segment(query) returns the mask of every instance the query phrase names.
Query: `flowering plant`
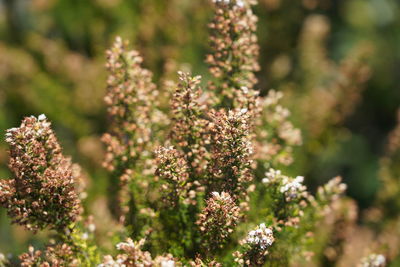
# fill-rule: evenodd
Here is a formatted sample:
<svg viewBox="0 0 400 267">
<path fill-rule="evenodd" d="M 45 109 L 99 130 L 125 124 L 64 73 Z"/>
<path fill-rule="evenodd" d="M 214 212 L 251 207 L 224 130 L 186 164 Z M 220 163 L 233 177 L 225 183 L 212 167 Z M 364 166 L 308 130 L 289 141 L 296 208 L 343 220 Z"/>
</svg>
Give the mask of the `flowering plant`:
<svg viewBox="0 0 400 267">
<path fill-rule="evenodd" d="M 346 186 L 338 176 L 317 189 L 315 194 L 308 190 L 303 176 L 291 177 L 279 169 L 288 167 L 296 161 L 294 150 L 303 143 L 301 133 L 291 121 L 291 113 L 281 102 L 284 96 L 280 91 L 271 90 L 266 96 L 260 96 L 255 73 L 259 68 L 257 58 L 259 51 L 256 34 L 257 19 L 252 10 L 255 0 L 214 0 L 214 16 L 209 26 L 211 51 L 206 57 L 211 79 L 202 85 L 202 77 L 181 71 L 177 74 L 178 84 L 172 81 L 168 83 L 173 90 L 154 84 L 151 71 L 143 67 L 142 58 L 137 51 L 128 49 L 128 43 L 117 37 L 107 55 L 107 69 L 109 73 L 105 101 L 109 121 L 108 130 L 102 137 L 106 150 L 103 166 L 109 173 L 109 192 L 107 199 L 111 227 L 106 226 L 106 243 L 94 221 L 94 217 L 88 214 L 102 211 L 86 209 L 82 204 L 85 178 L 79 171 L 79 167 L 65 157 L 48 120 L 44 115 L 25 118 L 19 127 L 7 131 L 6 140 L 10 148 L 10 168 L 15 178 L 0 181 L 0 205 L 6 209 L 13 222 L 35 232 L 46 229 L 55 234 L 46 250 L 36 250 L 32 247 L 18 258 L 20 266 L 260 266 L 303 266 L 338 262 L 348 240 L 340 231 L 350 232 L 355 228 L 356 208 L 352 201 L 344 196 Z M 395 130 L 391 138 L 387 156 L 382 162 L 382 175 L 387 183 L 396 184 L 399 130 Z M 396 224 L 399 216 L 395 211 L 388 211 L 381 207 L 398 195 L 399 191 L 386 187 L 377 202 L 377 207 L 393 216 L 387 225 Z M 373 254 L 377 247 L 371 247 L 369 254 L 357 259 L 362 266 L 384 266 L 387 258 L 380 254 Z M 332 87 L 352 87 L 347 81 Z M 0 266 L 12 264 L 0 256 Z M 399 253 L 383 251 L 393 259 Z M 165 108 L 165 96 L 169 96 L 170 102 Z M 322 29 L 311 29 L 310 35 Z M 346 114 L 347 106 L 341 111 Z"/>
</svg>

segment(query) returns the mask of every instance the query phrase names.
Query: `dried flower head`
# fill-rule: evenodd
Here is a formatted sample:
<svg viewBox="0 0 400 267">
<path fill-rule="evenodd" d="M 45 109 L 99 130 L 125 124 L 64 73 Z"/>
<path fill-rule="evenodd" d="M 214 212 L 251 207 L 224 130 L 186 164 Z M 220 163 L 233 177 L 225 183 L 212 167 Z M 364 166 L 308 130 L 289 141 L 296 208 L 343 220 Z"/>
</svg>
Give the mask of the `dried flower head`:
<svg viewBox="0 0 400 267">
<path fill-rule="evenodd" d="M 157 166 L 156 174 L 164 183 L 162 188 L 165 193 L 169 204 L 176 205 L 180 197 L 185 198 L 187 197 L 188 191 L 187 189 L 191 186 L 188 180 L 187 163 L 182 154 L 178 151 L 172 147 L 160 147 L 155 151 Z"/>
<path fill-rule="evenodd" d="M 115 180 L 113 189 L 119 193 L 112 192 L 114 197 L 111 198 L 111 208 L 114 213 L 122 222 L 129 211 L 130 191 L 129 187 L 132 177 L 135 173 L 135 168 L 140 164 L 142 168 L 146 168 L 144 159 L 151 154 L 157 143 L 150 141 L 155 129 L 160 122 L 161 113 L 155 109 L 158 90 L 152 80 L 152 73 L 148 70 L 141 67 L 142 59 L 137 51 L 127 51 L 127 42 L 123 42 L 118 36 L 113 46 L 107 53 L 107 68 L 110 74 L 108 78 L 108 92 L 104 99 L 108 109 L 107 109 L 111 122 L 108 133 L 104 134 L 102 139 L 107 147 L 107 153 L 103 164 L 108 170 L 112 172 L 112 178 Z"/>
<path fill-rule="evenodd" d="M 230 195 L 224 192 L 220 193 L 214 191 L 206 202 L 206 206 L 200 215 L 196 223 L 199 227 L 205 242 L 202 244 L 206 249 L 211 251 L 223 245 L 229 236 L 234 230 L 240 219 L 240 209 Z"/>
<path fill-rule="evenodd" d="M 209 190 L 215 191 L 226 192 L 240 199 L 244 199 L 247 195 L 247 187 L 253 178 L 251 170 L 253 148 L 250 135 L 249 116 L 246 109 L 238 111 L 233 111 L 225 112 L 224 110 L 210 112 L 211 121 L 208 126 L 209 127 L 211 147 L 210 150 L 211 155 L 210 178 L 210 186 Z"/>
<path fill-rule="evenodd" d="M 19 256 L 20 261 L 21 261 L 20 265 L 26 267 L 39 266 L 43 267 L 58 266 L 67 266 L 76 267 L 80 266 L 77 256 L 73 250 L 72 247 L 64 243 L 55 245 L 48 246 L 44 252 L 40 250 L 36 250 L 31 246 L 29 247 L 28 252 L 23 254 Z"/>
<path fill-rule="evenodd" d="M 15 177 L 15 179 L 0 181 L 0 204 L 8 210 L 8 214 L 12 218 L 14 223 L 22 225 L 31 230 L 36 230 L 48 227 L 52 229 L 61 230 L 76 220 L 81 210 L 80 203 L 75 187 L 78 177 L 74 176 L 73 166 L 69 158 L 64 157 L 60 146 L 53 131 L 50 129 L 50 123 L 43 114 L 38 117 L 40 118 L 28 117 L 23 120 L 19 128 L 14 128 L 7 130 L 6 139 L 10 146 L 10 157 L 9 166 Z"/>
<path fill-rule="evenodd" d="M 143 60 L 137 51 L 127 51 L 127 45 L 118 36 L 113 46 L 107 53 L 107 67 L 110 74 L 108 78 L 108 92 L 105 98 L 105 102 L 108 107 L 108 112 L 111 118 L 112 125 L 110 129 L 110 134 L 114 142 L 106 142 L 109 153 L 106 158 L 105 164 L 107 168 L 113 170 L 117 161 L 121 160 L 123 161 L 140 156 L 148 147 L 151 135 L 152 106 L 156 100 L 157 92 L 155 84 L 152 83 L 152 73 L 148 70 L 142 68 L 141 64 Z"/>
<path fill-rule="evenodd" d="M 20 263 L 22 267 L 40 266 L 40 265 L 42 262 L 41 258 L 42 254 L 42 251 L 38 250 L 35 251 L 33 247 L 31 245 L 28 250 L 30 252 L 26 253 L 25 253 L 19 256 L 21 263 Z"/>
<path fill-rule="evenodd" d="M 172 143 L 186 155 L 186 158 L 192 177 L 201 175 L 205 168 L 207 163 L 205 159 L 207 152 L 205 145 L 205 131 L 207 122 L 204 118 L 206 107 L 205 103 L 201 103 L 200 97 L 202 93 L 199 87 L 201 76 L 191 77 L 188 73 L 178 72 L 179 76 L 179 83 L 173 96 L 172 103 L 173 116 L 172 121 L 173 124 L 170 136 Z"/>
<path fill-rule="evenodd" d="M 251 96 L 242 94 L 245 90 L 248 93 L 253 90 L 256 80 L 254 72 L 260 70 L 257 61 L 259 50 L 257 43 L 257 38 L 255 34 L 257 18 L 253 14 L 251 7 L 255 1 L 239 0 L 231 0 L 229 1 L 214 1 L 215 5 L 215 14 L 213 20 L 209 25 L 211 32 L 211 51 L 206 60 L 210 67 L 210 73 L 215 77 L 215 81 L 210 83 L 209 88 L 215 92 L 215 96 L 222 96 L 217 101 L 217 105 L 223 106 L 229 108 L 248 108 L 250 111 L 254 105 L 254 100 Z"/>
</svg>

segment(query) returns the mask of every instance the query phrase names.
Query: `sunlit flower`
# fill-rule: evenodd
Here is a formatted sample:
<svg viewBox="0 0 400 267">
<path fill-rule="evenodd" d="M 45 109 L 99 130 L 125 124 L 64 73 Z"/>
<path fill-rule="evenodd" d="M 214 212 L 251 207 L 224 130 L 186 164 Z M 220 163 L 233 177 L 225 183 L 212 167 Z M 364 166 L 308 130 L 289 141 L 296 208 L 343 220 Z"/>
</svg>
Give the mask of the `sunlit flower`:
<svg viewBox="0 0 400 267">
<path fill-rule="evenodd" d="M 261 223 L 256 229 L 249 232 L 246 241 L 249 244 L 254 245 L 258 247 L 262 250 L 265 250 L 273 244 L 274 240 L 272 228 L 267 228 L 265 224 Z"/>
</svg>

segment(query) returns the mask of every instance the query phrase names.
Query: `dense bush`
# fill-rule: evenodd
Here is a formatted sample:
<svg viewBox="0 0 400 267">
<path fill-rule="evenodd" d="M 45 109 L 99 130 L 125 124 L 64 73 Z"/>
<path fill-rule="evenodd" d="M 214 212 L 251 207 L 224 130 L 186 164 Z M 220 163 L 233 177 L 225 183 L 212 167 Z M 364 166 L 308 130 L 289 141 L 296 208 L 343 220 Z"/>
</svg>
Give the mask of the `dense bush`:
<svg viewBox="0 0 400 267">
<path fill-rule="evenodd" d="M 339 64 L 329 58 L 326 48 L 330 25 L 324 15 L 307 15 L 298 36 L 299 48 L 295 55 L 283 54 L 268 63 L 270 79 L 278 90 L 260 89 L 256 73 L 266 65 L 258 63 L 257 17 L 253 13 L 254 0 L 215 0 L 212 6 L 214 14 L 210 21 L 209 52 L 205 59 L 210 69 L 206 79 L 192 75 L 196 70 L 169 60 L 168 56 L 179 44 L 162 54 L 162 71 L 156 61 L 148 60 L 156 72 L 155 77 L 145 66 L 139 52 L 130 49 L 127 42 L 118 37 L 107 53 L 107 91 L 104 100 L 107 110 L 107 124 L 90 120 L 102 113 L 98 100 L 102 72 L 95 60 L 90 60 L 38 35 L 29 36 L 25 41 L 35 56 L 16 48 L 2 47 L 8 53 L 3 61 L 6 68 L 4 82 L 17 87 L 15 91 L 5 91 L 8 101 L 35 103 L 37 108 L 53 114 L 74 134 L 80 137 L 80 154 L 86 155 L 84 162 L 91 169 L 101 157 L 109 178 L 108 189 L 96 184 L 103 175 L 94 170 L 87 173 L 65 156 L 46 116 L 26 117 L 18 128 L 8 129 L 5 140 L 9 146 L 9 167 L 13 175 L 11 179 L 0 180 L 0 205 L 5 208 L 12 222 L 34 232 L 43 231 L 47 245 L 31 246 L 20 257 L 0 255 L 0 265 L 45 266 L 340 266 L 381 266 L 398 264 L 400 255 L 399 210 L 400 193 L 399 184 L 400 122 L 388 137 L 387 146 L 380 162 L 379 178 L 382 182 L 382 188 L 368 209 L 358 214 L 357 202 L 344 195 L 347 187 L 338 176 L 319 186 L 310 181 L 313 190 L 308 189 L 302 176 L 290 175 L 298 170 L 316 175 L 313 161 L 324 155 L 324 149 L 349 138 L 344 126 L 345 119 L 352 114 L 371 75 L 370 62 L 375 45 L 368 42 L 358 42 Z M 106 131 L 101 139 L 105 146 L 104 158 L 96 137 L 86 136 L 97 127 Z M 81 47 L 71 36 L 70 45 L 89 54 L 96 54 L 95 47 Z M 71 86 L 77 91 L 60 90 L 56 93 L 51 88 L 60 84 Z M 28 81 L 41 90 L 32 90 L 30 96 L 23 93 Z M 65 23 L 66 36 L 78 30 Z M 265 1 L 264 5 L 271 10 L 279 1 Z M 291 69 L 292 56 L 298 60 L 298 70 Z M 144 24 L 143 36 L 151 33 L 151 26 Z M 313 1 L 303 1 L 306 8 L 313 9 Z M 65 57 L 65 64 L 60 64 L 56 55 Z M 180 42 L 178 34 L 171 37 L 171 42 Z M 112 1 L 98 1 L 103 5 L 114 5 Z M 22 37 L 16 35 L 14 42 L 20 42 Z M 6 7 L 13 8 L 11 2 L 6 1 Z M 57 98 L 57 103 L 45 103 Z M 47 44 L 48 49 L 38 49 Z"/>
</svg>

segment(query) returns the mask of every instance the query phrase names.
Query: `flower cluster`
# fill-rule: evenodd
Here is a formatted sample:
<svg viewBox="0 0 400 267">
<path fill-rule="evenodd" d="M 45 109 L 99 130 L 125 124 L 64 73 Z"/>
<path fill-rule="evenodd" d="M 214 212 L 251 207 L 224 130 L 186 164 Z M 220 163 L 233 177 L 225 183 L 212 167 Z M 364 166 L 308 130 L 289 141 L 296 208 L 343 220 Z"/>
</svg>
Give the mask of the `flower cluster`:
<svg viewBox="0 0 400 267">
<path fill-rule="evenodd" d="M 232 2 L 235 5 L 239 7 L 244 7 L 245 4 L 244 4 L 243 0 L 235 0 L 237 1 L 233 0 L 234 1 L 228 0 L 213 0 L 214 3 L 223 2 L 221 3 L 228 4 Z"/>
<path fill-rule="evenodd" d="M 251 115 L 246 108 L 227 111 L 223 109 L 215 109 L 207 99 L 207 95 L 202 93 L 199 87 L 200 77 L 191 77 L 188 73 L 179 72 L 179 82 L 173 95 L 172 102 L 172 127 L 164 146 L 156 149 L 156 176 L 155 181 L 161 183 L 162 192 L 168 205 L 168 210 L 160 210 L 159 217 L 166 218 L 164 227 L 173 227 L 169 223 L 181 225 L 178 238 L 176 234 L 170 234 L 169 239 L 181 242 L 182 236 L 188 239 L 185 244 L 185 248 L 189 250 L 195 247 L 202 247 L 209 251 L 214 247 L 219 249 L 232 231 L 239 216 L 239 211 L 245 211 L 248 200 L 248 187 L 253 178 L 252 171 L 252 159 L 253 149 L 251 139 Z M 200 225 L 199 238 L 194 237 L 189 228 L 196 226 L 196 222 Z M 212 196 L 212 192 L 224 192 L 218 201 L 212 197 L 207 201 L 205 196 Z M 209 219 L 215 220 L 213 225 L 205 221 Z M 208 231 L 213 227 L 214 236 Z M 216 206 L 221 207 L 222 211 L 217 211 Z M 202 239 L 205 244 L 198 244 Z M 204 201 L 208 203 L 203 209 Z M 218 212 L 228 212 L 225 215 Z M 195 218 L 200 214 L 200 219 Z M 239 210 L 238 205 L 243 208 Z M 228 207 L 233 209 L 228 211 Z"/>
<path fill-rule="evenodd" d="M 307 198 L 308 194 L 306 190 L 306 186 L 303 185 L 304 177 L 298 176 L 295 178 L 291 178 L 287 176 L 282 175 L 280 170 L 275 170 L 271 168 L 265 175 L 267 176 L 261 181 L 265 184 L 278 184 L 279 192 L 283 194 L 287 202 L 289 202 L 303 198 Z"/>
<path fill-rule="evenodd" d="M 116 245 L 118 250 L 123 252 L 123 254 L 118 254 L 115 260 L 111 255 L 104 256 L 103 263 L 98 266 L 100 267 L 123 266 L 151 266 L 152 262 L 151 254 L 146 251 L 142 251 L 141 248 L 146 240 L 143 239 L 138 242 L 134 242 L 130 239 L 127 239 L 126 242 L 122 242 Z"/>
<path fill-rule="evenodd" d="M 247 195 L 247 185 L 253 178 L 251 170 L 253 161 L 252 162 L 253 146 L 250 137 L 249 115 L 245 109 L 238 111 L 232 111 L 226 112 L 222 110 L 218 112 L 213 110 L 210 114 L 211 120 L 209 126 L 209 130 L 211 137 L 211 148 L 210 184 L 210 190 L 214 191 L 227 192 L 244 200 Z"/>
<path fill-rule="evenodd" d="M 214 260 L 206 262 L 204 262 L 201 258 L 197 257 L 196 258 L 195 260 L 190 262 L 190 266 L 195 267 L 205 267 L 203 266 L 212 267 L 220 267 L 224 266 L 220 263 Z"/>
<path fill-rule="evenodd" d="M 133 267 L 137 266 L 172 267 L 178 266 L 219 267 L 224 265 L 255 266 L 279 266 L 306 265 L 301 257 L 309 259 L 314 252 L 319 252 L 317 261 L 323 261 L 333 265 L 340 260 L 357 218 L 357 211 L 353 201 L 341 197 L 346 189 L 340 178 L 335 178 L 319 188 L 315 198 L 306 189 L 303 176 L 289 177 L 274 169 L 279 164 L 288 165 L 292 164 L 294 147 L 302 144 L 301 132 L 289 120 L 291 113 L 281 104 L 283 93 L 271 89 L 264 99 L 255 91 L 258 49 L 255 33 L 257 20 L 252 11 L 253 0 L 214 0 L 215 15 L 211 25 L 211 52 L 206 59 L 212 78 L 204 92 L 200 87 L 201 77 L 178 71 L 178 83 L 165 81 L 167 75 L 159 79 L 169 87 L 167 92 L 158 91 L 149 70 L 144 69 L 138 51 L 127 51 L 127 43 L 118 38 L 107 53 L 108 89 L 105 101 L 110 121 L 109 131 L 101 138 L 106 145 L 104 165 L 111 175 L 109 200 L 115 221 L 111 219 L 105 208 L 100 210 L 102 222 L 96 227 L 90 215 L 84 223 L 78 219 L 81 213 L 79 194 L 79 172 L 63 154 L 49 123 L 44 116 L 26 118 L 19 128 L 9 129 L 5 139 L 10 145 L 10 167 L 16 179 L 0 182 L 0 204 L 8 209 L 9 214 L 15 222 L 33 230 L 48 228 L 57 231 L 53 242 L 44 251 L 35 251 L 31 246 L 28 252 L 20 256 L 21 266 L 66 266 Z M 317 97 L 323 95 L 329 98 L 327 106 L 307 105 L 324 111 L 310 114 L 321 117 L 320 124 L 333 118 L 336 123 L 351 110 L 347 102 L 339 102 L 349 93 L 348 99 L 356 100 L 359 93 L 358 87 L 365 79 L 367 72 L 357 60 L 350 60 L 338 67 L 327 59 L 323 46 L 329 27 L 323 17 L 314 17 L 305 24 L 302 56 L 308 60 L 302 66 L 310 76 L 304 78 Z M 381 255 L 372 255 L 364 261 L 370 266 L 379 266 L 385 263 Z M 397 130 L 391 140 L 391 149 L 399 147 L 397 140 L 399 135 Z M 338 108 L 333 117 L 328 112 L 333 106 Z M 100 257 L 101 250 L 116 254 Z M 164 105 L 168 96 L 172 97 L 170 107 Z M 229 261 L 232 250 L 235 263 Z M 117 242 L 116 251 L 109 243 Z M 255 228 L 249 228 L 259 223 L 261 217 L 263 222 Z M 327 90 L 319 88 L 327 82 Z M 394 258 L 385 252 L 388 261 Z M 390 171 L 390 178 L 398 177 Z M 0 253 L 0 267 L 3 261 Z"/>
<path fill-rule="evenodd" d="M 214 191 L 206 202 L 206 206 L 200 215 L 196 223 L 198 224 L 204 240 L 203 246 L 208 250 L 213 250 L 223 245 L 229 236 L 234 230 L 240 219 L 240 209 L 230 195 L 225 192 L 219 193 Z"/>
<path fill-rule="evenodd" d="M 206 124 L 205 120 L 201 118 L 206 109 L 205 105 L 200 103 L 200 97 L 202 93 L 199 87 L 198 87 L 201 80 L 201 76 L 190 77 L 189 74 L 182 72 L 178 73 L 180 82 L 178 85 L 173 96 L 172 105 L 173 116 L 172 121 L 173 127 L 170 135 L 173 142 L 185 152 L 188 154 L 188 160 L 194 169 L 202 169 L 201 159 L 205 152 L 203 136 L 204 128 Z"/>
<path fill-rule="evenodd" d="M 385 256 L 384 256 L 380 254 L 371 254 L 361 260 L 360 267 L 385 267 L 386 265 L 386 261 Z"/>
<path fill-rule="evenodd" d="M 339 199 L 332 199 L 332 202 L 328 205 L 321 205 L 322 210 L 317 210 L 315 211 L 320 218 L 319 219 L 314 227 L 316 228 L 315 233 L 317 239 L 322 237 L 324 234 L 328 237 L 324 253 L 329 262 L 334 262 L 338 261 L 340 256 L 349 244 L 350 243 L 356 227 L 356 223 L 358 215 L 358 210 L 356 204 L 352 199 L 341 198 Z M 324 225 L 324 228 L 318 230 L 318 224 Z"/>
<path fill-rule="evenodd" d="M 262 183 L 266 185 L 267 195 L 273 199 L 270 209 L 271 210 L 275 221 L 274 226 L 279 231 L 282 229 L 279 227 L 298 227 L 303 216 L 306 208 L 313 199 L 307 190 L 306 186 L 302 184 L 304 178 L 301 175 L 294 178 L 283 175 L 281 171 L 270 168 L 265 174 L 266 177 L 262 179 Z"/>
<path fill-rule="evenodd" d="M 354 229 L 355 224 L 358 214 L 358 210 L 353 200 L 342 198 L 348 186 L 342 182 L 342 177 L 335 177 L 327 182 L 325 185 L 318 187 L 315 199 L 315 207 L 313 216 L 317 219 L 318 222 L 324 225 L 324 229 L 315 229 L 315 234 L 318 236 L 322 235 L 322 230 L 325 234 L 330 232 L 325 254 L 328 259 L 332 262 L 336 261 L 338 256 L 347 242 L 351 238 L 351 234 Z"/>
<path fill-rule="evenodd" d="M 160 113 L 155 108 L 158 92 L 155 85 L 152 81 L 152 73 L 148 70 L 141 67 L 142 59 L 137 51 L 127 51 L 127 42 L 123 42 L 118 36 L 113 46 L 107 53 L 107 68 L 110 74 L 108 78 L 108 92 L 104 99 L 108 109 L 107 109 L 111 122 L 108 133 L 104 134 L 102 139 L 107 147 L 107 153 L 103 164 L 112 174 L 114 180 L 119 181 L 112 183 L 118 185 L 111 189 L 117 191 L 112 193 L 115 197 L 112 200 L 111 207 L 114 214 L 122 221 L 124 221 L 125 216 L 129 211 L 128 203 L 130 199 L 130 190 L 129 186 L 132 178 L 138 165 L 142 168 L 146 168 L 145 158 L 149 156 L 155 147 L 155 142 L 150 142 L 153 135 L 153 131 L 162 120 Z"/>
<path fill-rule="evenodd" d="M 192 78 L 187 74 L 179 72 L 180 82 L 174 94 L 173 103 L 173 125 L 169 140 L 176 148 L 160 148 L 157 152 L 158 163 L 164 166 L 158 166 L 156 174 L 168 180 L 169 173 L 165 168 L 165 159 L 169 158 L 170 162 L 173 156 L 179 156 L 180 166 L 178 170 L 182 171 L 178 176 L 187 182 L 179 184 L 191 192 L 192 197 L 205 189 L 207 193 L 224 191 L 232 195 L 239 195 L 241 199 L 245 199 L 248 184 L 252 179 L 251 171 L 253 148 L 251 140 L 250 114 L 246 108 L 234 111 L 216 110 L 205 103 L 200 103 L 199 77 Z M 183 190 L 177 189 L 176 196 L 180 195 L 186 198 L 186 194 L 182 194 Z M 166 170 L 167 174 L 163 175 Z"/>
<path fill-rule="evenodd" d="M 270 168 L 265 174 L 265 178 L 262 179 L 262 183 L 266 184 L 277 181 L 282 175 L 282 172 L 280 170 L 276 170 L 272 168 Z"/>
<path fill-rule="evenodd" d="M 188 189 L 191 185 L 188 180 L 189 178 L 187 170 L 187 163 L 182 154 L 177 150 L 172 147 L 160 147 L 155 151 L 156 157 L 156 162 L 158 167 L 155 174 L 164 182 L 167 182 L 162 185 L 164 192 L 167 192 L 168 203 L 176 205 L 178 201 L 179 197 L 187 197 L 188 193 Z"/>
<path fill-rule="evenodd" d="M 272 228 L 268 227 L 263 223 L 256 227 L 256 229 L 249 232 L 246 238 L 243 242 L 243 247 L 244 251 L 241 252 L 239 251 L 234 252 L 233 255 L 235 258 L 235 262 L 242 266 L 263 266 L 266 261 L 266 257 L 268 254 L 268 248 L 271 247 L 275 240 Z"/>
<path fill-rule="evenodd" d="M 105 267 L 124 266 L 129 267 L 144 266 L 148 267 L 152 266 L 157 267 L 177 267 L 182 265 L 177 261 L 174 258 L 171 254 L 167 254 L 163 256 L 158 256 L 153 259 L 150 253 L 141 249 L 145 242 L 144 238 L 137 242 L 133 242 L 129 237 L 125 242 L 118 243 L 116 248 L 123 253 L 117 255 L 115 259 L 109 255 L 105 256 L 102 263 L 97 266 L 100 267 Z"/>
<path fill-rule="evenodd" d="M 202 92 L 199 86 L 201 76 L 192 77 L 187 73 L 179 72 L 179 83 L 174 93 L 172 101 L 172 109 L 173 113 L 172 122 L 172 129 L 170 135 L 170 140 L 175 146 L 180 151 L 184 154 L 187 165 L 188 174 L 191 182 L 195 182 L 204 176 L 204 170 L 207 169 L 208 161 L 207 163 L 208 153 L 206 146 L 208 138 L 206 129 L 208 122 L 204 117 L 208 107 L 207 103 L 201 103 Z M 199 189 L 194 187 L 194 191 Z"/>
<path fill-rule="evenodd" d="M 345 192 L 347 188 L 346 184 L 342 183 L 342 178 L 338 176 L 328 181 L 325 185 L 318 187 L 317 194 L 316 198 L 320 204 L 320 205 L 324 203 L 331 203 L 339 198 Z"/>
<path fill-rule="evenodd" d="M 29 252 L 21 255 L 20 254 L 21 266 L 25 267 L 36 266 L 37 266 L 41 263 L 41 259 L 42 251 L 38 250 L 35 251 L 33 247 L 31 245 L 29 248 Z"/>
<path fill-rule="evenodd" d="M 297 199 L 306 189 L 306 187 L 302 184 L 305 178 L 301 176 L 297 176 L 296 178 L 291 181 L 283 180 L 283 184 L 280 188 L 280 192 L 285 194 L 286 198 L 286 201 L 290 201 L 294 199 Z"/>
<path fill-rule="evenodd" d="M 108 78 L 108 92 L 105 98 L 112 125 L 110 129 L 110 133 L 105 135 L 103 139 L 107 146 L 107 155 L 104 164 L 107 169 L 112 170 L 117 169 L 117 162 L 126 162 L 140 156 L 146 150 L 150 140 L 151 134 L 151 119 L 152 105 L 156 99 L 157 92 L 154 85 L 151 80 L 152 76 L 151 72 L 141 67 L 142 59 L 136 51 L 126 51 L 127 44 L 118 37 L 113 46 L 107 53 L 108 58 L 107 67 L 110 74 Z"/>
<path fill-rule="evenodd" d="M 6 139 L 10 146 L 10 157 L 9 166 L 16 179 L 4 180 L 0 181 L 0 204 L 7 209 L 9 215 L 13 220 L 13 222 L 24 226 L 28 229 L 35 231 L 47 227 L 54 229 L 63 229 L 76 220 L 81 211 L 80 202 L 75 187 L 78 177 L 76 177 L 77 173 L 73 171 L 73 165 L 69 158 L 64 157 L 61 148 L 51 127 L 49 122 L 43 114 L 37 118 L 33 117 L 28 117 L 23 120 L 19 128 L 14 128 L 7 130 Z"/>
<path fill-rule="evenodd" d="M 280 102 L 283 96 L 283 92 L 278 92 L 274 90 L 270 90 L 267 95 L 262 101 L 261 108 L 262 106 L 262 113 L 260 118 L 258 119 L 256 131 L 256 139 L 257 143 L 255 151 L 255 158 L 263 162 L 268 161 L 274 165 L 279 164 L 288 165 L 293 162 L 293 148 L 302 144 L 302 138 L 300 130 L 294 127 L 292 123 L 289 121 L 290 111 L 282 106 Z"/>
<path fill-rule="evenodd" d="M 209 26 L 211 30 L 211 44 L 212 52 L 208 55 L 206 60 L 210 67 L 211 74 L 215 77 L 215 81 L 210 82 L 209 89 L 215 93 L 217 104 L 218 105 L 230 108 L 247 108 L 251 111 L 254 107 L 253 88 L 257 81 L 254 72 L 258 70 L 259 66 L 257 62 L 258 51 L 257 38 L 255 34 L 257 18 L 253 14 L 251 8 L 253 1 L 241 0 L 231 0 L 229 1 L 214 1 L 216 10 L 215 16 Z"/>
<path fill-rule="evenodd" d="M 72 247 L 66 244 L 59 244 L 47 247 L 44 253 L 40 250 L 36 250 L 30 245 L 28 252 L 21 255 L 19 257 L 21 261 L 21 266 L 25 267 L 38 266 L 44 267 L 57 266 L 71 266 L 75 267 L 80 266 L 77 258 L 74 251 L 73 251 Z"/>
<path fill-rule="evenodd" d="M 266 249 L 272 245 L 274 241 L 273 232 L 271 228 L 267 228 L 264 223 L 262 223 L 254 230 L 250 231 L 246 239 L 246 243 L 252 245 L 250 246 L 255 246 L 261 250 L 265 251 Z"/>
<path fill-rule="evenodd" d="M 156 152 L 157 166 L 156 174 L 170 185 L 171 188 L 164 187 L 164 188 L 175 206 L 179 196 L 183 198 L 186 203 L 196 204 L 195 200 L 197 193 L 203 191 L 201 184 L 208 163 L 207 159 L 208 151 L 206 147 L 207 137 L 206 127 L 208 122 L 204 117 L 207 107 L 206 103 L 200 103 L 201 91 L 199 87 L 200 80 L 200 76 L 192 77 L 187 73 L 182 72 L 178 72 L 179 78 L 179 82 L 173 95 L 172 102 L 172 125 L 167 144 L 171 143 L 175 146 L 160 147 Z"/>
</svg>

